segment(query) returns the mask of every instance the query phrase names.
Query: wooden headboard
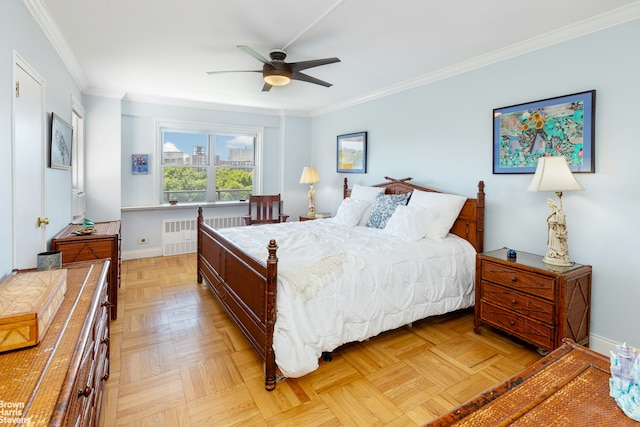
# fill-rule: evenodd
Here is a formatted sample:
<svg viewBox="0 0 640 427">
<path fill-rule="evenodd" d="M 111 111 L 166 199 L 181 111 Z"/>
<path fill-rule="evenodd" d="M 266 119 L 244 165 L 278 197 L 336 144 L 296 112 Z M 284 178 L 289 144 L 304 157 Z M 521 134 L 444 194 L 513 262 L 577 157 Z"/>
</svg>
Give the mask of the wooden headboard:
<svg viewBox="0 0 640 427">
<path fill-rule="evenodd" d="M 484 207 L 485 203 L 484 182 L 480 180 L 477 185 L 478 190 L 476 198 L 468 198 L 463 207 L 450 232 L 470 242 L 479 254 L 483 252 L 484 230 Z M 396 179 L 388 177 L 383 177 L 388 181 L 372 186 L 385 188 L 385 194 L 411 193 L 415 189 L 422 191 L 442 193 L 441 191 L 435 190 L 410 183 L 411 178 Z M 344 177 L 343 198 L 350 197 L 351 191 L 348 185 L 348 178 Z"/>
</svg>

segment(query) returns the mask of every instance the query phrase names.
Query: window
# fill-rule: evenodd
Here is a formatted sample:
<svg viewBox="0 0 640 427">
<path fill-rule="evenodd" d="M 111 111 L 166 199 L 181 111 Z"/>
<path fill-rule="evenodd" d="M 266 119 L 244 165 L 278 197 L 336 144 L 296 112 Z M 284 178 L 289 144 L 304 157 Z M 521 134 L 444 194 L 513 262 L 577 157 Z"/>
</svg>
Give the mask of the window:
<svg viewBox="0 0 640 427">
<path fill-rule="evenodd" d="M 161 159 L 162 181 L 161 203 L 172 201 L 197 203 L 223 201 L 235 201 L 248 199 L 251 194 L 257 190 L 257 160 L 262 133 L 253 129 L 230 129 L 188 128 L 161 124 L 159 128 L 162 154 Z"/>
</svg>

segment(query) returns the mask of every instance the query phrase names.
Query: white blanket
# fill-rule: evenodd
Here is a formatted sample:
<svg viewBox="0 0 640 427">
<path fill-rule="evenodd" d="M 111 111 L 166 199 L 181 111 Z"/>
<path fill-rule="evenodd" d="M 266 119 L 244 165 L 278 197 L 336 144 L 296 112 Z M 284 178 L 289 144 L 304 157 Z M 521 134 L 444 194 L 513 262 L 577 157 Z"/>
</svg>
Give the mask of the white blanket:
<svg viewBox="0 0 640 427">
<path fill-rule="evenodd" d="M 473 306 L 474 297 L 475 250 L 467 241 L 450 234 L 442 244 L 425 238 L 415 243 L 404 241 L 369 227 L 342 227 L 329 220 L 318 219 L 311 221 L 221 229 L 220 233 L 258 259 L 266 261 L 268 253 L 266 247 L 270 239 L 275 239 L 278 245 L 278 277 L 277 314 L 273 342 L 277 365 L 286 377 L 300 377 L 318 368 L 319 358 L 323 351 L 332 351 L 344 343 L 363 340 L 423 318 Z"/>
</svg>

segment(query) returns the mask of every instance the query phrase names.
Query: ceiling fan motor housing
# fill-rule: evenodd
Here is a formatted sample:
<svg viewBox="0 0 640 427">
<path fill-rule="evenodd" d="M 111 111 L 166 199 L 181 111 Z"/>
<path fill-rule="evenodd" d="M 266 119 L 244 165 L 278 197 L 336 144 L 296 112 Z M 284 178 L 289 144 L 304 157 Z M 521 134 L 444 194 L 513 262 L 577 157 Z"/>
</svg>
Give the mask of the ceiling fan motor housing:
<svg viewBox="0 0 640 427">
<path fill-rule="evenodd" d="M 286 58 L 287 54 L 285 50 L 281 49 L 271 49 L 269 53 L 270 57 L 272 61 L 284 61 Z"/>
</svg>

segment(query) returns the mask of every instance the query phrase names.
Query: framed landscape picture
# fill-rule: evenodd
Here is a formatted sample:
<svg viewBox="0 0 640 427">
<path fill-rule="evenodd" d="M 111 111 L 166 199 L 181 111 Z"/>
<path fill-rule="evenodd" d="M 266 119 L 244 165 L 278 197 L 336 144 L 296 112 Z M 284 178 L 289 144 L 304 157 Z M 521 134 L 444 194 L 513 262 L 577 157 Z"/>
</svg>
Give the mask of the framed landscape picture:
<svg viewBox="0 0 640 427">
<path fill-rule="evenodd" d="M 63 120 L 56 114 L 52 112 L 50 147 L 50 167 L 60 169 L 71 169 L 72 138 L 73 134 L 72 126 Z"/>
<path fill-rule="evenodd" d="M 500 108 L 493 110 L 493 174 L 514 173 L 534 173 L 539 157 L 564 155 L 572 172 L 595 172 L 594 144 L 595 126 L 595 90 L 583 92 Z"/>
<path fill-rule="evenodd" d="M 337 136 L 337 172 L 350 173 L 366 173 L 367 138 L 367 132 L 360 132 L 342 135 Z"/>
</svg>

